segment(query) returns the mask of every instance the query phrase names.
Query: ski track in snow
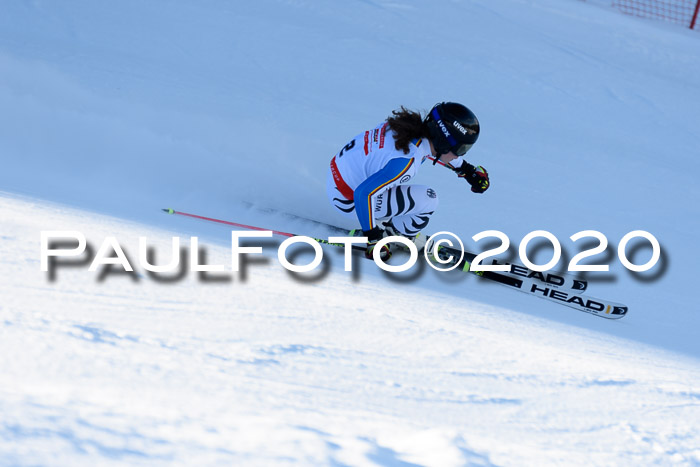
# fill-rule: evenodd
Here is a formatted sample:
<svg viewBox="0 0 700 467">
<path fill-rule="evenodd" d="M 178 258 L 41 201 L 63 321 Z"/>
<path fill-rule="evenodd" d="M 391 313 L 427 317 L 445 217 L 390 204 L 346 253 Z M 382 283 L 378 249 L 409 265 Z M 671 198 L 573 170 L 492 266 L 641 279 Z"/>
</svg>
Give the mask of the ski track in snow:
<svg viewBox="0 0 700 467">
<path fill-rule="evenodd" d="M 700 99 L 700 44 L 697 31 L 632 18 L 593 3 L 570 0 L 432 1 L 429 7 L 417 1 L 310 2 L 302 0 L 262 0 L 250 3 L 125 0 L 116 9 L 107 1 L 67 2 L 4 2 L 0 16 L 0 441 L 0 465 L 557 465 L 700 465 L 700 320 L 694 294 L 700 223 L 698 103 Z M 468 157 L 489 170 L 493 187 L 478 197 L 438 167 L 424 167 L 415 182 L 436 187 L 441 204 L 428 230 L 455 232 L 465 240 L 482 230 L 498 229 L 510 236 L 512 250 L 527 232 L 545 228 L 562 240 L 564 263 L 580 250 L 567 237 L 587 228 L 602 231 L 611 243 L 606 253 L 593 259 L 611 264 L 608 274 L 588 274 L 591 294 L 627 303 L 631 312 L 615 323 L 519 294 L 464 274 L 443 275 L 428 269 L 409 277 L 387 275 L 358 259 L 356 273 L 343 272 L 341 252 L 325 247 L 327 270 L 315 278 L 295 278 L 276 263 L 275 242 L 239 276 L 228 274 L 157 282 L 136 265 L 136 274 L 88 272 L 89 261 L 58 268 L 54 280 L 40 270 L 39 237 L 41 230 L 81 230 L 95 251 L 106 236 L 115 236 L 133 262 L 138 260 L 138 237 L 147 236 L 160 260 L 169 256 L 172 236 L 198 236 L 211 264 L 230 264 L 230 232 L 224 227 L 162 214 L 162 207 L 323 238 L 324 227 L 285 214 L 296 214 L 351 228 L 328 207 L 324 189 L 328 160 L 353 135 L 376 124 L 401 105 L 425 111 L 440 100 L 462 101 L 478 114 L 483 132 Z M 617 241 L 637 228 L 652 232 L 662 244 L 661 264 L 647 274 L 632 275 L 616 261 Z M 637 264 L 646 261 L 651 250 L 637 244 L 627 248 Z M 540 247 L 531 260 L 545 264 L 551 251 Z"/>
<path fill-rule="evenodd" d="M 289 274 L 273 262 L 251 266 L 245 283 L 203 284 L 193 275 L 168 286 L 143 276 L 137 281 L 123 274 L 108 275 L 102 282 L 86 268 L 58 268 L 53 283 L 39 269 L 38 232 L 47 227 L 80 229 L 96 247 L 106 235 L 116 235 L 129 253 L 139 235 L 146 235 L 160 257 L 169 253 L 171 237 L 179 234 L 97 215 L 2 197 L 0 214 L 4 220 L 0 256 L 16 260 L 3 266 L 0 348 L 4 359 L 0 396 L 0 452 L 5 463 L 121 464 L 216 463 L 222 462 L 435 465 L 499 465 L 538 463 L 606 464 L 612 459 L 645 464 L 699 461 L 700 380 L 697 361 L 641 344 L 410 286 L 390 288 L 379 273 L 368 272 L 352 289 L 337 285 L 353 280 L 338 264 L 323 281 L 305 284 L 284 277 Z M 205 244 L 210 264 L 226 264 L 231 251 L 219 245 Z"/>
</svg>

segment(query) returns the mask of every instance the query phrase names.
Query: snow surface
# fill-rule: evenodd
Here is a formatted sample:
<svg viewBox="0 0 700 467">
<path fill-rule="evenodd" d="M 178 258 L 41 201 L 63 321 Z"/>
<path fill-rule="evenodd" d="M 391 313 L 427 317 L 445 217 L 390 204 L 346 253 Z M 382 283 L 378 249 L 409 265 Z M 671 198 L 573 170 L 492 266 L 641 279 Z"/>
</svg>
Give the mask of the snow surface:
<svg viewBox="0 0 700 467">
<path fill-rule="evenodd" d="M 0 465 L 219 464 L 442 465 L 700 465 L 700 321 L 694 282 L 700 212 L 699 165 L 700 39 L 695 31 L 624 16 L 613 10 L 572 0 L 310 2 L 302 0 L 118 2 L 4 2 L 0 8 L 0 222 Z M 558 236 L 566 253 L 561 265 L 582 249 L 567 238 L 580 230 L 597 229 L 610 239 L 608 254 L 593 259 L 611 264 L 611 272 L 589 274 L 590 294 L 628 303 L 631 312 L 619 322 L 596 318 L 460 274 L 440 274 L 424 266 L 412 274 L 390 275 L 359 259 L 353 273 L 343 271 L 342 252 L 326 248 L 323 271 L 299 278 L 288 273 L 276 262 L 276 244 L 267 242 L 264 257 L 250 262 L 242 275 L 222 274 L 157 282 L 138 265 L 138 237 L 147 236 L 159 259 L 169 256 L 172 236 L 199 236 L 209 264 L 230 264 L 230 228 L 160 213 L 163 207 L 298 233 L 327 236 L 324 227 L 283 214 L 290 213 L 350 227 L 326 205 L 325 178 L 328 161 L 353 135 L 378 123 L 400 104 L 425 111 L 441 99 L 463 102 L 478 114 L 483 131 L 469 158 L 489 169 L 493 187 L 479 197 L 439 167 L 423 167 L 417 182 L 435 186 L 442 204 L 429 229 L 454 231 L 465 240 L 486 229 L 507 232 L 514 247 L 531 230 L 545 229 Z M 115 236 L 134 263 L 137 274 L 88 272 L 89 262 L 58 268 L 54 278 L 40 271 L 39 239 L 41 230 L 81 230 L 95 251 L 107 236 Z M 661 263 L 649 273 L 631 274 L 618 263 L 615 247 L 625 233 L 639 228 L 653 233 L 663 246 Z M 641 242 L 627 248 L 635 263 L 645 263 L 652 251 Z M 533 259 L 547 263 L 551 253 L 547 247 L 533 249 Z"/>
</svg>

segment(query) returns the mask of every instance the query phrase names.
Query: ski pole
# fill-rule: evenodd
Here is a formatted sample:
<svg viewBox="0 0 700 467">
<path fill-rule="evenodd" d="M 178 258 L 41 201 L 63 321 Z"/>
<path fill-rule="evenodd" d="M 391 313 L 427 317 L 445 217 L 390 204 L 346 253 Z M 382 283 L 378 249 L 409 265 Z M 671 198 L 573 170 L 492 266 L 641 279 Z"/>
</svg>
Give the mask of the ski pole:
<svg viewBox="0 0 700 467">
<path fill-rule="evenodd" d="M 173 215 L 178 215 L 215 223 L 257 231 L 270 231 L 274 234 L 287 237 L 294 237 L 299 235 L 287 232 L 270 229 L 229 221 L 213 218 L 198 215 L 175 210 L 171 208 L 163 208 L 162 211 Z M 339 243 L 332 243 L 327 240 L 308 236 L 310 238 L 319 243 L 339 247 L 343 247 L 346 245 Z M 351 248 L 361 251 L 366 251 L 366 247 L 353 244 Z M 351 237 L 354 232 L 354 230 L 348 233 Z"/>
<path fill-rule="evenodd" d="M 272 231 L 274 234 L 289 237 L 297 236 L 295 234 L 269 229 L 249 225 L 223 220 L 207 217 L 175 210 L 171 208 L 163 208 L 162 211 L 171 214 L 194 218 L 207 221 L 251 230 L 264 231 Z"/>
<path fill-rule="evenodd" d="M 445 163 L 431 156 L 427 156 L 427 160 L 428 159 L 448 169 L 456 172 L 457 170 L 455 167 L 448 163 Z"/>
</svg>

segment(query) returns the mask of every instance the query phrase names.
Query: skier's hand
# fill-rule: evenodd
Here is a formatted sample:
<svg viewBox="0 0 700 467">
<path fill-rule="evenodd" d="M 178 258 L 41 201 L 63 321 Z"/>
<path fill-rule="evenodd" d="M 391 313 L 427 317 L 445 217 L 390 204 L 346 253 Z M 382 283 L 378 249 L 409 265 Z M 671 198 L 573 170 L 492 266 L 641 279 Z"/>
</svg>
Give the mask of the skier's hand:
<svg viewBox="0 0 700 467">
<path fill-rule="evenodd" d="M 368 238 L 367 249 L 365 253 L 367 258 L 372 259 L 374 251 L 378 242 L 386 236 L 386 232 L 377 226 L 372 229 L 367 231 L 363 231 L 363 235 Z M 383 245 L 380 250 L 380 257 L 383 261 L 387 261 L 392 255 L 391 251 L 387 245 Z"/>
<path fill-rule="evenodd" d="M 471 186 L 471 191 L 475 193 L 483 193 L 489 188 L 490 184 L 488 173 L 484 167 L 480 166 L 476 166 L 474 172 L 467 180 Z"/>
<path fill-rule="evenodd" d="M 488 173 L 482 166 L 473 166 L 465 161 L 464 161 L 461 167 L 455 170 L 457 171 L 459 177 L 463 177 L 471 186 L 471 191 L 475 193 L 482 193 L 488 189 L 490 185 Z"/>
</svg>

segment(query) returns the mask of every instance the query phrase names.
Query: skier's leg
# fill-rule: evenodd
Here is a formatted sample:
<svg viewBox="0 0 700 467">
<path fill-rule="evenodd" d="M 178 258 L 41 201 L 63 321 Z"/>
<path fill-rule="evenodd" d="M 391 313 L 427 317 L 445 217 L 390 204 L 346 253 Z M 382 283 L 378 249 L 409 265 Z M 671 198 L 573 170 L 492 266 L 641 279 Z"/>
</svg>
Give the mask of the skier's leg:
<svg viewBox="0 0 700 467">
<path fill-rule="evenodd" d="M 399 185 L 386 191 L 377 197 L 375 205 L 375 218 L 389 220 L 398 233 L 407 237 L 414 237 L 425 228 L 438 205 L 438 198 L 436 192 L 430 187 L 423 185 Z"/>
</svg>

